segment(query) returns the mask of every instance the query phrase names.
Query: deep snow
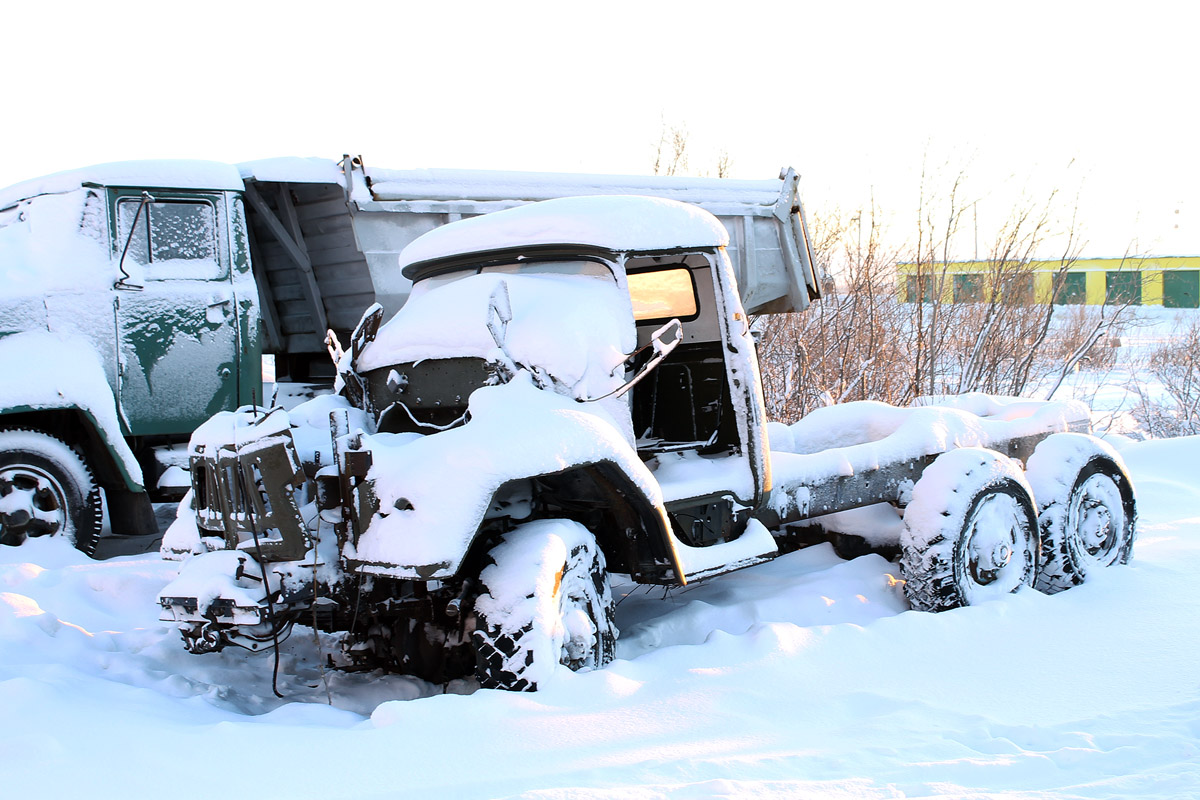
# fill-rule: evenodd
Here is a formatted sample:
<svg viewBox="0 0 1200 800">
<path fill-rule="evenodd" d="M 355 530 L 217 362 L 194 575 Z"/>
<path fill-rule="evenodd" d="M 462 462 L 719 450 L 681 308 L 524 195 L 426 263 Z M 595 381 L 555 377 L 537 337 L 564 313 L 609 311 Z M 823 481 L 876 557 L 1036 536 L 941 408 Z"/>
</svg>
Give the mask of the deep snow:
<svg viewBox="0 0 1200 800">
<path fill-rule="evenodd" d="M 434 686 L 402 677 L 321 672 L 312 632 L 299 629 L 284 646 L 278 700 L 270 692 L 272 657 L 235 650 L 201 657 L 184 653 L 174 630 L 157 621 L 156 594 L 179 566 L 150 554 L 93 562 L 57 540 L 0 549 L 0 781 L 5 797 L 355 797 L 695 798 L 700 797 L 1195 797 L 1200 795 L 1200 628 L 1195 577 L 1200 571 L 1200 438 L 1128 443 L 1121 448 L 1140 495 L 1140 535 L 1132 565 L 1104 571 L 1092 583 L 1052 597 L 1026 591 L 974 607 L 934 615 L 907 611 L 895 566 L 877 555 L 843 562 L 826 544 L 668 594 L 618 581 L 619 661 L 597 673 L 556 675 L 535 695 Z"/>
</svg>

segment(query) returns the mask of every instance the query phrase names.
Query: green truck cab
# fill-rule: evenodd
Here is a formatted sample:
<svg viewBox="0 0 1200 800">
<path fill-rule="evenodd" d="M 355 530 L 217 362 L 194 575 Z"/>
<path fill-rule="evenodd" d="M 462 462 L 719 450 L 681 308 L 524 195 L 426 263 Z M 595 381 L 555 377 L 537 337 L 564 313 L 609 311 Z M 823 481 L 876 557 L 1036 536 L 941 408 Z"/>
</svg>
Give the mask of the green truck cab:
<svg viewBox="0 0 1200 800">
<path fill-rule="evenodd" d="M 0 534 L 5 544 L 20 544 L 27 535 L 66 534 L 85 552 L 93 552 L 100 527 L 100 488 L 104 489 L 114 527 L 139 532 L 155 530 L 150 501 L 176 499 L 186 481 L 181 446 L 204 418 L 262 396 L 258 291 L 251 273 L 242 180 L 233 166 L 175 161 L 167 171 L 149 162 L 68 173 L 13 187 L 0 196 L 0 260 L 8 277 L 0 299 L 0 370 L 5 377 L 0 397 Z"/>
</svg>

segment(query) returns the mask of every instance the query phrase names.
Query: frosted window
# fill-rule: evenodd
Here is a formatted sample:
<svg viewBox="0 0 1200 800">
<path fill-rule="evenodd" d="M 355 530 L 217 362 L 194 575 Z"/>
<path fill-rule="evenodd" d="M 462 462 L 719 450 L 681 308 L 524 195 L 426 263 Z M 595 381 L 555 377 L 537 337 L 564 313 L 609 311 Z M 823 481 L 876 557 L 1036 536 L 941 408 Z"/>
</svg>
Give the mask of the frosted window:
<svg viewBox="0 0 1200 800">
<path fill-rule="evenodd" d="M 133 197 L 120 200 L 118 207 L 118 248 L 123 248 L 128 238 L 129 244 L 126 261 L 144 265 L 146 279 L 215 279 L 223 276 L 217 256 L 216 219 L 214 207 L 208 203 L 194 202 L 155 201 L 146 205 L 139 216 L 137 211 L 142 199 Z M 129 233 L 136 218 L 137 226 L 131 239 Z"/>
</svg>

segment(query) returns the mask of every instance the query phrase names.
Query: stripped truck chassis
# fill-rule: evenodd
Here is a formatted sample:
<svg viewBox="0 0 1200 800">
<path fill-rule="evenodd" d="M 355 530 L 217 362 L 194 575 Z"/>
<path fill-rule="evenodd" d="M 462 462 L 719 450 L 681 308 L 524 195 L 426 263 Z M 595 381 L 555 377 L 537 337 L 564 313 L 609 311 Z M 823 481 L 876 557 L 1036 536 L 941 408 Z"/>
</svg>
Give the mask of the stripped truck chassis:
<svg viewBox="0 0 1200 800">
<path fill-rule="evenodd" d="M 190 445 L 193 497 L 162 543 L 164 556 L 184 560 L 179 577 L 160 594 L 161 619 L 179 623 L 187 650 L 203 654 L 232 644 L 256 651 L 275 647 L 297 621 L 340 637 L 339 667 L 393 669 L 439 682 L 474 673 L 484 687 L 531 689 L 547 676 L 546 663 L 589 669 L 611 660 L 616 633 L 606 572 L 627 573 L 637 583 L 678 586 L 774 559 L 797 541 L 788 525 L 814 520 L 829 537 L 838 537 L 841 513 L 884 503 L 901 510 L 917 495 L 927 508 L 939 493 L 962 494 L 943 514 L 913 515 L 891 550 L 903 552 L 902 569 L 923 588 L 913 607 L 936 611 L 1032 585 L 1042 547 L 1083 553 L 1064 525 L 1042 526 L 1021 467 L 1042 447 L 1074 449 L 1102 462 L 1111 487 L 1091 482 L 1090 507 L 1072 517 L 1092 520 L 1086 557 L 1106 565 L 1127 560 L 1135 521 L 1132 490 L 1115 454 L 1086 436 L 1087 410 L 1077 405 L 970 396 L 907 410 L 867 402 L 813 412 L 770 446 L 755 349 L 719 223 L 695 208 L 650 198 L 566 198 L 449 225 L 415 241 L 400 258 L 415 288 L 407 305 L 385 325 L 378 308 L 364 315 L 345 352 L 331 336 L 341 392 L 287 411 L 246 408 L 217 415 L 197 431 Z M 829 442 L 830 429 L 844 428 L 845 442 L 810 453 L 785 439 L 804 437 L 807 425 Z M 622 238 L 630 220 L 655 220 L 636 247 Z M 962 480 L 945 458 L 960 447 Z M 573 231 L 573 244 L 543 238 L 561 230 Z M 869 418 L 887 430 L 863 441 Z"/>
</svg>

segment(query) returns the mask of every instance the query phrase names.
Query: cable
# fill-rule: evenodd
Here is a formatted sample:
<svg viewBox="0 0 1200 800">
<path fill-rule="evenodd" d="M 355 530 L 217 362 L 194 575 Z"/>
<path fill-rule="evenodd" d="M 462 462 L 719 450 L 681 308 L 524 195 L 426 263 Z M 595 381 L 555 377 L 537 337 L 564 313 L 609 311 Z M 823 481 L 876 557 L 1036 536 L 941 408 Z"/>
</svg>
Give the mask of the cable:
<svg viewBox="0 0 1200 800">
<path fill-rule="evenodd" d="M 320 529 L 322 521 L 318 512 L 317 519 L 316 534 L 313 546 L 313 564 L 312 591 L 313 597 L 311 603 L 314 641 L 317 649 L 319 673 L 323 683 L 327 697 L 327 703 L 332 707 L 332 698 L 327 675 L 324 668 L 324 655 L 320 640 L 320 635 L 317 624 L 317 610 L 318 588 L 317 573 L 318 554 L 320 539 Z"/>
<path fill-rule="evenodd" d="M 277 688 L 277 682 L 280 660 L 278 632 L 276 625 L 276 616 L 274 608 L 271 589 L 262 553 L 257 527 L 254 520 L 254 512 L 250 494 L 247 488 L 244 466 L 239 453 L 238 460 L 238 475 L 245 505 L 247 521 L 252 534 L 267 601 L 272 634 L 274 657 L 274 663 L 272 675 L 272 690 L 277 698 L 284 698 Z"/>
</svg>

